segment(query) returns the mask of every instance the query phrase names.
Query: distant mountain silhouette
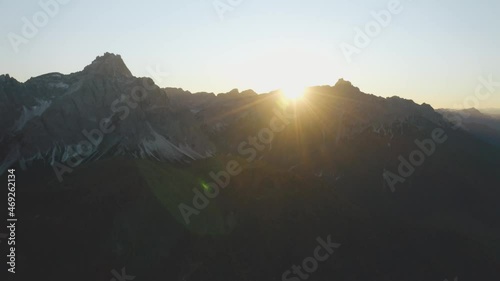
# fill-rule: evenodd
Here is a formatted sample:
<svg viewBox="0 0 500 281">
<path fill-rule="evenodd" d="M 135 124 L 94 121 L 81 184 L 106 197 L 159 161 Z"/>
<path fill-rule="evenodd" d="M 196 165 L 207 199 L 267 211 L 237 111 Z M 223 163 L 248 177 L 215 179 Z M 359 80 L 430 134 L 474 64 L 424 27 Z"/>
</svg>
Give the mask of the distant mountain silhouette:
<svg viewBox="0 0 500 281">
<path fill-rule="evenodd" d="M 456 122 L 455 119 L 459 120 L 461 128 L 479 138 L 489 143 L 500 147 L 500 116 L 491 115 L 485 114 L 478 110 L 474 108 L 459 110 L 441 109 L 437 111 L 441 113 L 451 122 Z"/>
<path fill-rule="evenodd" d="M 138 280 L 282 280 L 283 272 L 313 254 L 317 237 L 331 236 L 332 241 L 341 245 L 307 280 L 440 280 L 457 275 L 460 280 L 499 280 L 500 246 L 500 208 L 500 150 L 471 124 L 484 124 L 493 130 L 488 117 L 469 109 L 470 118 L 463 128 L 456 128 L 443 111 L 399 97 L 384 98 L 364 93 L 350 82 L 340 79 L 333 85 L 310 87 L 302 99 L 295 102 L 284 99 L 279 91 L 261 94 L 236 89 L 224 94 L 194 93 L 174 88 L 160 89 L 151 79 L 134 77 L 118 55 L 106 53 L 80 72 L 67 75 L 52 72 L 21 83 L 6 75 L 0 77 L 0 154 L 2 173 L 8 168 L 17 168 L 22 223 L 19 258 L 24 268 L 17 277 L 23 280 L 106 280 L 113 278 L 110 271 L 124 268 Z M 415 143 L 431 138 L 435 129 L 442 129 L 447 142 L 435 146 L 435 151 L 424 155 L 425 161 L 391 191 L 384 177 L 387 170 L 397 174 L 402 158 L 408 159 L 420 147 Z M 187 225 L 178 207 L 181 203 L 193 206 L 194 188 L 200 192 L 212 191 L 209 182 L 226 185 Z M 234 176 L 223 176 L 230 163 L 237 163 L 241 171 Z M 79 143 L 98 139 L 84 157 Z M 61 165 L 72 167 L 67 172 Z"/>
</svg>

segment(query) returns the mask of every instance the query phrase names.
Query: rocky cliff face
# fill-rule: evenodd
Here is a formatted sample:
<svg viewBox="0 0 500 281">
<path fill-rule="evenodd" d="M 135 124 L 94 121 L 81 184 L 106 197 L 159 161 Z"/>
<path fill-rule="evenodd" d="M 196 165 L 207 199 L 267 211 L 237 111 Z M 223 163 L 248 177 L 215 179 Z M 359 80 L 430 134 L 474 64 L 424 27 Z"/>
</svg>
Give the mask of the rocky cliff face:
<svg viewBox="0 0 500 281">
<path fill-rule="evenodd" d="M 140 280 L 159 280 L 166 276 L 172 280 L 280 280 L 284 270 L 311 255 L 315 237 L 330 237 L 343 246 L 308 280 L 442 280 L 451 273 L 467 280 L 499 280 L 498 265 L 500 261 L 498 191 L 500 159 L 499 150 L 475 138 L 465 130 L 457 129 L 429 106 L 397 97 L 385 98 L 363 93 L 349 82 L 341 79 L 333 86 L 310 87 L 303 98 L 295 102 L 285 99 L 279 91 L 258 95 L 252 91 L 233 90 L 226 94 L 195 93 L 173 88 L 159 89 L 151 79 L 134 77 L 118 55 L 104 54 L 82 71 L 68 75 L 51 73 L 21 83 L 8 76 L 0 76 L 0 169 L 15 167 L 19 187 L 24 247 L 17 256 L 28 270 L 20 270 L 19 280 L 35 280 L 41 276 L 53 280 L 110 280 L 110 268 L 123 268 Z M 402 156 L 406 159 L 420 149 L 414 141 L 428 139 L 435 128 L 441 128 L 449 138 L 444 145 L 436 145 L 433 153 L 419 154 L 426 159 L 414 167 L 413 174 L 398 182 L 394 193 L 388 188 L 384 175 L 386 170 L 398 174 Z M 186 223 L 179 208 L 181 203 L 198 208 Z M 75 171 L 58 183 L 52 170 L 65 171 L 65 165 Z M 242 171 L 234 177 L 224 176 L 229 163 L 237 163 Z M 220 184 L 219 195 L 208 199 L 209 185 Z"/>
<path fill-rule="evenodd" d="M 165 93 L 148 78 L 137 78 L 132 75 L 119 55 L 105 53 L 82 71 L 68 75 L 55 73 L 33 78 L 22 84 L 7 76 L 2 76 L 0 83 L 0 96 L 2 111 L 1 159 L 6 159 L 0 164 L 1 172 L 14 163 L 19 162 L 21 167 L 29 167 L 35 160 L 48 164 L 71 162 L 78 163 L 115 155 L 125 155 L 138 158 L 151 158 L 163 161 L 186 161 L 208 157 L 214 153 L 214 147 L 203 134 L 198 123 L 191 112 L 173 107 Z"/>
<path fill-rule="evenodd" d="M 151 79 L 134 77 L 119 55 L 107 53 L 96 59 L 81 71 L 67 75 L 52 73 L 33 78 L 22 84 L 8 76 L 0 76 L 0 105 L 1 109 L 0 154 L 4 160 L 0 163 L 0 173 L 17 162 L 24 169 L 34 164 L 76 166 L 82 163 L 119 155 L 129 157 L 171 162 L 185 162 L 210 157 L 218 153 L 237 153 L 237 146 L 249 135 L 267 126 L 273 112 L 279 104 L 288 103 L 278 91 L 260 95 L 251 90 L 241 92 L 236 89 L 224 94 L 202 93 L 193 94 L 185 90 L 172 88 L 160 89 Z M 383 137 L 388 146 L 396 135 L 413 134 L 430 127 L 448 126 L 447 122 L 428 105 L 418 105 L 413 102 L 396 97 L 383 98 L 363 93 L 349 82 L 341 79 L 333 86 L 321 86 L 309 88 L 302 104 L 296 108 L 301 124 L 307 132 L 303 137 L 308 145 L 306 149 L 311 153 L 345 140 L 355 138 L 369 132 Z"/>
</svg>

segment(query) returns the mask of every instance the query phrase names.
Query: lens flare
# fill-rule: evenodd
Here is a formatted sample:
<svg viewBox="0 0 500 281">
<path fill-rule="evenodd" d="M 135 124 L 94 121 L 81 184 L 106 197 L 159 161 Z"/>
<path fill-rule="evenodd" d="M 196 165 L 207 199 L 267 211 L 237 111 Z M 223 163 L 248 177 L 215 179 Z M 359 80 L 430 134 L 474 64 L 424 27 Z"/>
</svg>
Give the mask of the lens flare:
<svg viewBox="0 0 500 281">
<path fill-rule="evenodd" d="M 289 87 L 285 87 L 281 89 L 282 94 L 288 99 L 295 100 L 299 99 L 300 98 L 305 94 L 306 90 L 306 88 L 305 87 L 297 86 L 291 86 Z"/>
</svg>

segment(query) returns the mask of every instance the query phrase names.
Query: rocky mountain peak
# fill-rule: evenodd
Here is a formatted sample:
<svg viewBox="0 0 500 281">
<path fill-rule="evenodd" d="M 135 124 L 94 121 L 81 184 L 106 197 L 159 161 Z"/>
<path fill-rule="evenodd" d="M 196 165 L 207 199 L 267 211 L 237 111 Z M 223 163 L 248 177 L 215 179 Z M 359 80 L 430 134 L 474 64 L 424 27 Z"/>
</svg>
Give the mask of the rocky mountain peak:
<svg viewBox="0 0 500 281">
<path fill-rule="evenodd" d="M 354 93 L 360 93 L 360 89 L 354 86 L 353 85 L 350 81 L 345 80 L 342 78 L 340 78 L 334 86 L 334 89 L 338 90 L 339 92 L 347 94 Z"/>
<path fill-rule="evenodd" d="M 462 110 L 465 112 L 471 115 L 480 116 L 484 116 L 484 114 L 480 111 L 477 109 L 473 107 L 474 108 L 469 108 Z"/>
<path fill-rule="evenodd" d="M 354 87 L 352 83 L 349 81 L 342 78 L 340 78 L 334 86 L 335 87 Z"/>
<path fill-rule="evenodd" d="M 8 74 L 4 74 L 6 75 L 0 75 L 0 82 L 5 82 L 15 80 L 13 81 L 17 81 Z"/>
<path fill-rule="evenodd" d="M 128 77 L 132 77 L 132 74 L 122 59 L 120 55 L 115 54 L 106 52 L 103 56 L 98 56 L 89 66 L 85 67 L 84 72 L 87 73 L 100 75 Z"/>
</svg>

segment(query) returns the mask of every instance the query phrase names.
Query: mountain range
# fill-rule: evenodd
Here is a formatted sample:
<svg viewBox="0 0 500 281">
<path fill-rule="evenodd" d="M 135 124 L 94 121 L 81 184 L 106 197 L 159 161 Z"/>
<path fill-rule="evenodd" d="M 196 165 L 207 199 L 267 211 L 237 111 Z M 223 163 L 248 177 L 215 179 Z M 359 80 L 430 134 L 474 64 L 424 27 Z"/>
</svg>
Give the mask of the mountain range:
<svg viewBox="0 0 500 281">
<path fill-rule="evenodd" d="M 7 75 L 0 76 L 0 174 L 11 168 L 17 168 L 20 225 L 19 265 L 31 269 L 22 271 L 22 280 L 43 276 L 42 280 L 109 280 L 113 278 L 111 271 L 124 269 L 138 280 L 437 280 L 459 276 L 459 280 L 497 280 L 500 276 L 500 208 L 500 120 L 474 109 L 460 111 L 439 109 L 394 96 L 386 98 L 364 93 L 350 82 L 340 78 L 334 85 L 309 87 L 302 99 L 288 100 L 280 91 L 258 94 L 252 90 L 223 93 L 195 93 L 175 88 L 159 88 L 151 78 L 135 78 L 119 55 L 105 53 L 79 72 L 70 74 L 50 73 L 21 82 Z M 306 279 L 283 272 L 311 255 L 319 237 L 328 237 L 341 246 Z M 452 115 L 460 115 L 464 121 L 460 126 L 453 123 Z M 210 199 L 204 192 L 214 192 L 215 184 L 219 186 L 217 195 Z M 436 141 L 436 132 L 441 132 L 442 143 Z"/>
</svg>

